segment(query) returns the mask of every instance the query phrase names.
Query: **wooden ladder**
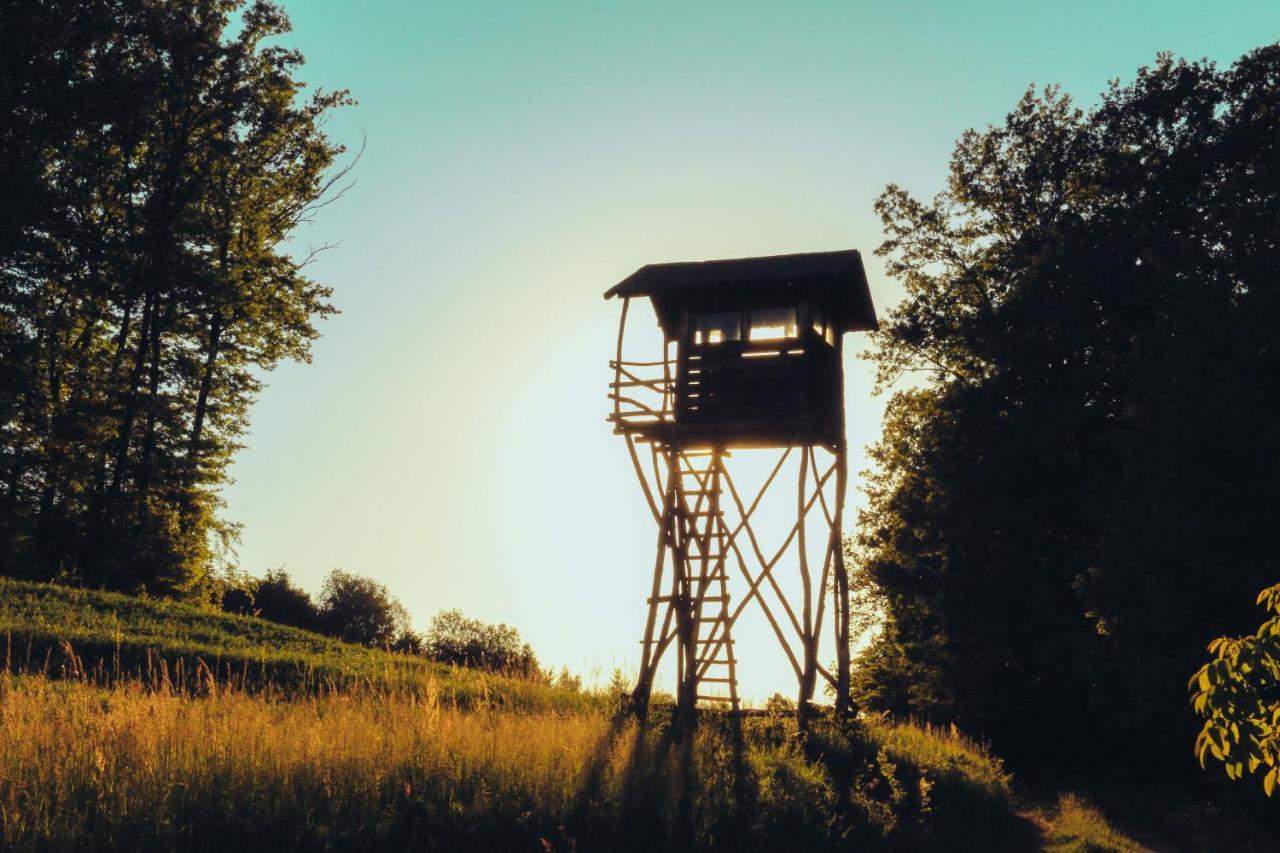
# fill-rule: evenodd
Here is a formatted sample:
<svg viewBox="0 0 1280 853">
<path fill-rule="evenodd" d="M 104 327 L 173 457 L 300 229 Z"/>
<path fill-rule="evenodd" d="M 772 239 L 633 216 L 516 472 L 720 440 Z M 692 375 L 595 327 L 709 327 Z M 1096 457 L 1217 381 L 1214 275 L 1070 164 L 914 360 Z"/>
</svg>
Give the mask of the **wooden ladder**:
<svg viewBox="0 0 1280 853">
<path fill-rule="evenodd" d="M 736 678 L 736 661 L 731 633 L 732 621 L 727 582 L 728 538 L 721 507 L 721 451 L 682 452 L 677 496 L 683 552 L 679 590 L 691 610 L 694 690 L 697 699 L 728 706 L 735 712 L 740 709 Z"/>
</svg>

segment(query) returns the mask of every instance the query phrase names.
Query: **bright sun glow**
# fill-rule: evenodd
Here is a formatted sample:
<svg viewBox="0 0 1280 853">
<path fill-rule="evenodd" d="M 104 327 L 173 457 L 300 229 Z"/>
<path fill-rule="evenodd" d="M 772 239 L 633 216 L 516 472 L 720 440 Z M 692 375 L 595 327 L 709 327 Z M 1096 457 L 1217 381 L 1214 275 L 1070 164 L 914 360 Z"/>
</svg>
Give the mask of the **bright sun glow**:
<svg viewBox="0 0 1280 853">
<path fill-rule="evenodd" d="M 750 340 L 755 341 L 760 341 L 781 340 L 791 336 L 788 332 L 788 327 L 781 325 L 776 326 L 753 326 L 750 331 Z"/>
<path fill-rule="evenodd" d="M 871 251 L 885 238 L 872 202 L 891 180 L 922 190 L 941 184 L 954 139 L 964 128 L 1000 121 L 1027 81 L 1059 82 L 1089 103 L 1109 80 L 1166 49 L 1228 62 L 1280 27 L 1280 4 L 1245 1 L 1226 14 L 1210 4 L 1180 4 L 1177 14 L 1153 15 L 1149 4 L 1086 3 L 1061 16 L 1048 5 L 934 4 L 920 27 L 904 24 L 894 4 L 840 3 L 748 6 L 620 4 L 540 4 L 506 15 L 494 4 L 366 4 L 358 15 L 334 0 L 288 3 L 295 31 L 283 42 L 307 55 L 304 80 L 327 89 L 350 88 L 361 105 L 336 114 L 329 129 L 348 146 L 370 141 L 350 194 L 299 233 L 297 246 L 341 244 L 317 256 L 311 277 L 334 288 L 341 313 L 326 321 L 311 365 L 285 365 L 270 375 L 226 493 L 226 518 L 244 523 L 240 565 L 254 574 L 283 565 L 313 592 L 334 565 L 374 577 L 402 599 L 420 629 L 443 607 L 519 628 L 546 665 L 567 664 L 591 681 L 637 665 L 656 534 L 626 450 L 604 420 L 619 308 L 603 291 L 646 263 L 856 247 L 862 249 L 876 304 L 887 312 L 904 294 Z M 863 502 L 858 473 L 874 464 L 862 450 L 877 439 L 886 395 L 872 396 L 874 369 L 854 356 L 865 335 L 844 338 L 851 505 Z M 795 691 L 788 662 L 744 649 L 743 690 L 762 701 L 775 690 Z M 633 304 L 636 328 L 658 329 L 650 308 Z M 761 624 L 761 638 L 776 647 L 770 626 Z M 1106 18 L 1106 38 L 1092 32 Z"/>
</svg>

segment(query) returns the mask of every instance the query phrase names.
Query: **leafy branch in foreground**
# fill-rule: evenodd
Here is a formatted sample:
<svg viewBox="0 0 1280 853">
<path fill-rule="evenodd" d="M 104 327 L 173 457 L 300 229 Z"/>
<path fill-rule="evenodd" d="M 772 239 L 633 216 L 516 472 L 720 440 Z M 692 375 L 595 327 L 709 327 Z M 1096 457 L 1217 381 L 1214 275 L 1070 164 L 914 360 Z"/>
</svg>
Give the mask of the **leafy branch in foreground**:
<svg viewBox="0 0 1280 853">
<path fill-rule="evenodd" d="M 1215 658 L 1203 665 L 1191 679 L 1189 689 L 1194 690 L 1193 709 L 1206 720 L 1194 747 L 1202 768 L 1209 755 L 1222 762 L 1229 778 L 1239 779 L 1264 769 L 1263 786 L 1268 797 L 1274 792 L 1280 779 L 1280 583 L 1262 591 L 1256 600 L 1272 615 L 1253 635 L 1236 638 L 1221 637 L 1212 641 L 1207 648 Z"/>
</svg>

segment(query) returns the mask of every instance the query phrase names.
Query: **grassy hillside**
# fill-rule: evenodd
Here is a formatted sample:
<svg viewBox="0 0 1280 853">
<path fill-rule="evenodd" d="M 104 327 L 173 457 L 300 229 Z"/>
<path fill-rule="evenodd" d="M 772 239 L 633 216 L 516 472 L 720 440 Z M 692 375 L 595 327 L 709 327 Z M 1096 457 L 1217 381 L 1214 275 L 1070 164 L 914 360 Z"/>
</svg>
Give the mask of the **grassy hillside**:
<svg viewBox="0 0 1280 853">
<path fill-rule="evenodd" d="M 285 850 L 1143 850 L 1078 799 L 1039 810 L 1020 805 L 1001 763 L 960 733 L 874 720 L 847 726 L 820 723 L 803 738 L 789 716 L 736 719 L 706 713 L 691 736 L 661 721 L 645 726 L 607 713 L 608 698 L 464 671 L 370 650 L 262 622 L 188 607 L 33 584 L 0 581 L 0 634 L 5 638 L 9 668 L 0 678 L 0 848 L 22 850 L 274 849 Z"/>
<path fill-rule="evenodd" d="M 9 672 L 57 676 L 82 671 L 88 678 L 101 686 L 123 678 L 148 683 L 167 680 L 175 686 L 198 691 L 209 678 L 241 690 L 269 689 L 288 692 L 376 686 L 421 693 L 429 688 L 450 704 L 465 707 L 488 705 L 547 710 L 584 710 L 595 705 L 597 697 L 560 690 L 531 680 L 513 679 L 345 643 L 314 633 L 258 619 L 167 601 L 0 578 L 0 650 Z"/>
</svg>

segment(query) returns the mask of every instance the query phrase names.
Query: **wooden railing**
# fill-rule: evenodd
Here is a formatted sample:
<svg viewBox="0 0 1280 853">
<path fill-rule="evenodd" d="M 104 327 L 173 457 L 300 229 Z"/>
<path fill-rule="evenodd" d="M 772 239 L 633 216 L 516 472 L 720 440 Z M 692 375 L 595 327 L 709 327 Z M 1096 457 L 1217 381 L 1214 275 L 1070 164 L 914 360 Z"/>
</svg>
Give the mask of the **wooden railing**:
<svg viewBox="0 0 1280 853">
<path fill-rule="evenodd" d="M 610 360 L 609 365 L 614 372 L 614 379 L 609 385 L 609 398 L 614 405 L 608 419 L 614 424 L 615 433 L 642 431 L 657 425 L 674 421 L 674 378 L 671 364 L 665 361 L 637 362 Z"/>
</svg>

